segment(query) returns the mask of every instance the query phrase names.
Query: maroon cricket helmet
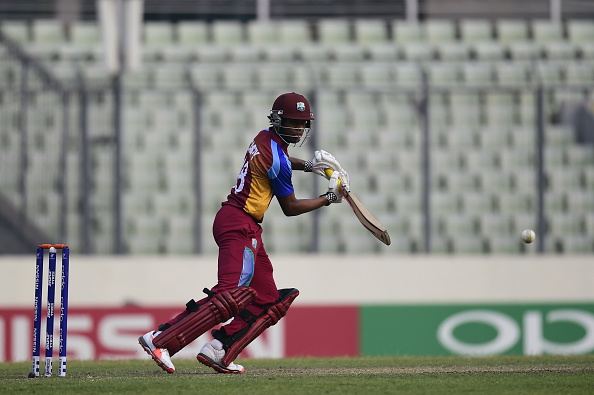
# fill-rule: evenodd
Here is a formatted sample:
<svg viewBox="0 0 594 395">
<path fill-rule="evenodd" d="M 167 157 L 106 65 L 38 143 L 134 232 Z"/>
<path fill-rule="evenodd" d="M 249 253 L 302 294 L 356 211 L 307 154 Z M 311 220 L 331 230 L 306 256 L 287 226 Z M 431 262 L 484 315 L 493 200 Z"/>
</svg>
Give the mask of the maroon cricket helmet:
<svg viewBox="0 0 594 395">
<path fill-rule="evenodd" d="M 286 93 L 279 96 L 275 101 L 272 107 L 271 113 L 275 112 L 282 118 L 302 120 L 314 120 L 313 114 L 311 111 L 308 100 L 302 95 L 293 92 L 291 93 Z"/>
</svg>

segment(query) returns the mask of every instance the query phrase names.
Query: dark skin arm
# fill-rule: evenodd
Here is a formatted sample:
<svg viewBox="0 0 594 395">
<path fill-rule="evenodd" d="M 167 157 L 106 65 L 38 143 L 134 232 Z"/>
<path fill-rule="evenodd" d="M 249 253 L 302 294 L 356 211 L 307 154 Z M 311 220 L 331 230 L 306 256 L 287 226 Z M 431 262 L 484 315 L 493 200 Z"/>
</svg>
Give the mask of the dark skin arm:
<svg viewBox="0 0 594 395">
<path fill-rule="evenodd" d="M 325 206 L 329 201 L 325 198 L 321 197 L 310 199 L 296 199 L 294 192 L 289 195 L 284 197 L 276 197 L 283 211 L 286 216 L 294 216 L 309 212 Z"/>
<path fill-rule="evenodd" d="M 277 199 L 283 211 L 286 216 L 294 216 L 309 212 L 324 206 L 329 202 L 326 198 L 302 199 L 297 199 L 294 193 L 282 198 L 277 196 Z M 293 170 L 304 170 L 304 160 L 297 158 L 289 157 Z"/>
<path fill-rule="evenodd" d="M 292 157 L 289 157 L 292 167 L 293 170 L 304 170 L 304 163 L 305 161 L 301 159 Z"/>
</svg>

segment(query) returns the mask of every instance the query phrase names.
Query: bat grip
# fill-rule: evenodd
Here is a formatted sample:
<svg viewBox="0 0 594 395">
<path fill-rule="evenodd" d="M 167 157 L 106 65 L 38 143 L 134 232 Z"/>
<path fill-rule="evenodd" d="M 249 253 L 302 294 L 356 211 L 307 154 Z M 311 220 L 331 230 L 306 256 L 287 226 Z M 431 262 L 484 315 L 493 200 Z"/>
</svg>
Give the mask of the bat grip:
<svg viewBox="0 0 594 395">
<path fill-rule="evenodd" d="M 329 168 L 325 168 L 324 170 L 326 175 L 330 178 L 332 175 L 334 171 L 333 169 Z M 338 185 L 339 189 L 341 185 L 341 182 L 339 178 L 338 180 Z"/>
</svg>

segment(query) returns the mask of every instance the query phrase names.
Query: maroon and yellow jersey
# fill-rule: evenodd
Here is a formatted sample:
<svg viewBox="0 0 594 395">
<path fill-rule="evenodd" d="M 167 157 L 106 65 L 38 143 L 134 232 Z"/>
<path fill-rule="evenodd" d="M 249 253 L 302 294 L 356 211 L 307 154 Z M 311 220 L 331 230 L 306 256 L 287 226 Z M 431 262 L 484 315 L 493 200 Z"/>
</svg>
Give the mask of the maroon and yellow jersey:
<svg viewBox="0 0 594 395">
<path fill-rule="evenodd" d="M 257 222 L 261 222 L 273 196 L 285 197 L 294 192 L 292 181 L 292 168 L 286 146 L 283 146 L 282 141 L 273 131 L 267 129 L 261 131 L 254 139 L 250 145 L 245 156 L 244 163 L 235 184 L 223 205 L 229 205 L 240 208 L 253 217 Z"/>
</svg>

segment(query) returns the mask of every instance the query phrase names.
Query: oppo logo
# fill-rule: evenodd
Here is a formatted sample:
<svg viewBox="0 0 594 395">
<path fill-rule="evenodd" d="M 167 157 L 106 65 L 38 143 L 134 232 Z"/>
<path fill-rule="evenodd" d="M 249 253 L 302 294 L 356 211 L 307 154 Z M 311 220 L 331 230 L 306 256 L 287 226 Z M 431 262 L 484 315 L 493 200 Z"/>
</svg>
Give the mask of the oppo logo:
<svg viewBox="0 0 594 395">
<path fill-rule="evenodd" d="M 464 355 L 490 355 L 504 353 L 517 344 L 523 334 L 523 354 L 528 355 L 555 354 L 582 354 L 594 352 L 594 314 L 586 311 L 573 309 L 552 310 L 545 314 L 536 310 L 529 310 L 524 313 L 521 326 L 511 317 L 503 313 L 491 310 L 469 310 L 452 315 L 443 321 L 438 327 L 437 336 L 440 343 L 451 352 Z M 582 338 L 572 342 L 555 343 L 544 338 L 543 329 L 543 324 L 552 324 L 559 322 L 569 322 L 581 326 L 586 333 Z M 492 340 L 480 344 L 466 343 L 461 339 L 456 338 L 454 334 L 456 327 L 470 323 L 478 323 L 488 325 L 495 329 L 496 335 Z"/>
</svg>

